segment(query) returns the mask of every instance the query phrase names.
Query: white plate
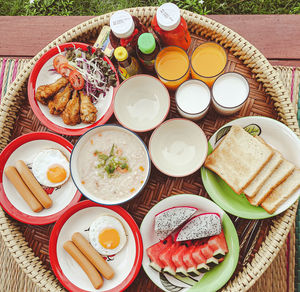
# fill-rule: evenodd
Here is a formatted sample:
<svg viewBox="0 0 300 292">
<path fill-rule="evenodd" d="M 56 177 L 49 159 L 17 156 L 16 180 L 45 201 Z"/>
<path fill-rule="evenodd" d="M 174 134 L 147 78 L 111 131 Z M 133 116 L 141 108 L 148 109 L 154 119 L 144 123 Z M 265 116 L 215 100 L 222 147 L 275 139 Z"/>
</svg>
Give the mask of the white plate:
<svg viewBox="0 0 300 292">
<path fill-rule="evenodd" d="M 236 267 L 239 255 L 239 246 L 238 237 L 234 226 L 227 214 L 218 206 L 213 202 L 200 196 L 189 194 L 181 194 L 179 195 L 174 195 L 163 200 L 156 204 L 146 215 L 141 225 L 140 230 L 143 240 L 144 252 L 142 265 L 144 270 L 151 280 L 160 288 L 165 291 L 179 291 L 183 292 L 190 289 L 193 291 L 214 291 L 222 287 L 230 278 Z M 210 271 L 197 277 L 191 277 L 181 278 L 182 281 L 178 280 L 171 276 L 164 274 L 165 278 L 161 278 L 161 274 L 154 270 L 149 265 L 150 261 L 148 255 L 147 257 L 146 249 L 159 241 L 159 240 L 154 231 L 155 215 L 162 211 L 175 206 L 190 206 L 198 208 L 198 210 L 194 215 L 210 212 L 217 213 L 221 216 L 223 228 L 229 252 L 225 257 L 224 261 Z M 205 279 L 203 278 L 202 282 L 200 281 L 205 274 Z M 206 290 L 201 289 L 206 288 Z"/>
<path fill-rule="evenodd" d="M 130 215 L 122 208 L 118 206 L 102 206 L 87 200 L 80 202 L 68 210 L 57 222 L 51 234 L 49 247 L 50 253 L 50 259 L 51 265 L 54 271 L 63 285 L 71 291 L 100 291 L 114 291 L 118 292 L 129 286 L 136 276 L 140 269 L 141 265 L 143 251 L 141 237 L 138 227 Z M 71 240 L 73 233 L 80 232 L 88 241 L 88 230 L 92 222 L 100 216 L 105 214 L 110 214 L 117 218 L 122 223 L 126 233 L 127 241 L 125 245 L 121 251 L 115 255 L 107 257 L 107 261 L 114 271 L 114 277 L 110 280 L 103 279 L 103 286 L 99 289 L 94 288 L 86 274 L 70 255 L 64 250 L 63 245 L 66 241 Z"/>
</svg>

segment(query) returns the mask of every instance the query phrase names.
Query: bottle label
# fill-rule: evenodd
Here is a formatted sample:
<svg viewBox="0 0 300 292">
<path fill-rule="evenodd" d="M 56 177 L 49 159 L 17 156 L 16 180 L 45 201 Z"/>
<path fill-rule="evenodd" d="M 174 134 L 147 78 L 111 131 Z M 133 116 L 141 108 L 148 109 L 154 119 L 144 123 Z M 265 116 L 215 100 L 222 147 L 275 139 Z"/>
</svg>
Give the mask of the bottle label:
<svg viewBox="0 0 300 292">
<path fill-rule="evenodd" d="M 153 70 L 154 68 L 154 64 L 155 60 L 144 60 L 140 58 L 139 59 L 143 67 L 148 70 Z"/>
<path fill-rule="evenodd" d="M 134 57 L 131 57 L 132 61 L 130 65 L 125 68 L 120 66 L 119 67 L 119 72 L 122 79 L 124 80 L 130 77 L 139 73 L 140 69 L 139 65 L 137 61 Z"/>
</svg>

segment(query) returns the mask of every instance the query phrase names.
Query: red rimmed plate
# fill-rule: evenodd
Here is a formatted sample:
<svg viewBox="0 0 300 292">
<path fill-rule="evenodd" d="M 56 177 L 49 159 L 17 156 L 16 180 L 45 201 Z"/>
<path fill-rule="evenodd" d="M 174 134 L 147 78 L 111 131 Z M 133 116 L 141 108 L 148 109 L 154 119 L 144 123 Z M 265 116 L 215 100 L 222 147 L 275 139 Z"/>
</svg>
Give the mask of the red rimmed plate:
<svg viewBox="0 0 300 292">
<path fill-rule="evenodd" d="M 54 70 L 53 64 L 53 60 L 60 52 L 64 52 L 64 48 L 80 48 L 86 51 L 89 45 L 83 43 L 74 42 L 70 43 L 66 43 L 53 48 L 46 52 L 36 63 L 30 75 L 28 83 L 28 97 L 31 108 L 40 121 L 51 130 L 61 134 L 74 136 L 81 135 L 89 129 L 97 125 L 101 125 L 106 123 L 113 113 L 113 102 L 116 89 L 119 84 L 118 75 L 115 68 L 111 62 L 106 56 L 104 60 L 109 64 L 116 75 L 117 81 L 116 87 L 111 87 L 104 99 L 100 99 L 95 106 L 98 110 L 96 123 L 92 124 L 86 124 L 82 123 L 72 126 L 64 124 L 60 116 L 51 115 L 47 105 L 43 105 L 35 99 L 35 91 L 39 86 L 53 83 L 62 76 Z"/>
<path fill-rule="evenodd" d="M 38 213 L 33 212 L 4 174 L 5 167 L 10 165 L 14 167 L 17 160 L 22 160 L 27 164 L 31 164 L 36 154 L 45 149 L 53 148 L 60 150 L 69 160 L 73 146 L 69 141 L 58 135 L 46 132 L 34 132 L 19 137 L 14 140 L 4 149 L 0 155 L 0 159 L 1 163 L 0 168 L 0 203 L 4 210 L 14 218 L 21 222 L 36 225 L 42 225 L 55 222 L 69 207 L 77 203 L 81 197 L 81 193 L 78 191 L 71 178 L 59 188 L 48 188 L 47 190 L 54 204 L 49 209 L 45 209 Z"/>
<path fill-rule="evenodd" d="M 64 287 L 71 291 L 85 292 L 88 291 L 95 291 L 117 292 L 125 290 L 133 281 L 136 277 L 140 269 L 143 256 L 143 247 L 141 235 L 138 227 L 133 218 L 121 206 L 104 206 L 87 200 L 82 201 L 68 209 L 59 219 L 55 225 L 50 236 L 49 249 L 50 263 L 55 274 Z M 71 239 L 74 232 L 79 232 L 88 239 L 88 230 L 92 222 L 102 214 L 110 214 L 119 219 L 123 225 L 127 236 L 127 242 L 123 249 L 115 255 L 109 257 L 108 261 L 115 273 L 113 279 L 109 280 L 104 279 L 103 286 L 97 290 L 93 287 L 85 272 L 81 268 L 63 248 L 64 242 Z"/>
</svg>

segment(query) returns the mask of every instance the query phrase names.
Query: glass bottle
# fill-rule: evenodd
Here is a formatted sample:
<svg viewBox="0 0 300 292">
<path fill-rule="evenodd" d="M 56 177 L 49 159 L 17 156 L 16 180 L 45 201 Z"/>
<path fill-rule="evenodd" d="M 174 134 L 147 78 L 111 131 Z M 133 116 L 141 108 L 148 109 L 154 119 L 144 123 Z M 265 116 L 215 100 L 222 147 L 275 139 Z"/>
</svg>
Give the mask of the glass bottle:
<svg viewBox="0 0 300 292">
<path fill-rule="evenodd" d="M 141 69 L 138 62 L 135 57 L 131 56 L 129 56 L 127 51 L 124 47 L 120 46 L 114 50 L 114 55 L 116 59 L 118 62 L 118 70 L 121 77 L 124 80 L 134 75 L 141 73 Z"/>
<path fill-rule="evenodd" d="M 138 58 L 143 67 L 148 71 L 153 71 L 154 69 L 154 65 L 155 59 L 160 50 L 158 45 L 154 37 L 151 33 L 144 33 L 139 36 L 138 40 L 137 53 Z"/>
<path fill-rule="evenodd" d="M 111 16 L 110 21 L 110 25 L 111 31 L 109 36 L 111 44 L 114 49 L 119 46 L 123 46 L 127 50 L 129 55 L 135 55 L 135 52 L 137 44 L 138 37 L 143 33 L 147 31 L 145 27 L 141 23 L 137 17 L 131 15 L 125 11 L 121 10 L 116 12 Z"/>
</svg>

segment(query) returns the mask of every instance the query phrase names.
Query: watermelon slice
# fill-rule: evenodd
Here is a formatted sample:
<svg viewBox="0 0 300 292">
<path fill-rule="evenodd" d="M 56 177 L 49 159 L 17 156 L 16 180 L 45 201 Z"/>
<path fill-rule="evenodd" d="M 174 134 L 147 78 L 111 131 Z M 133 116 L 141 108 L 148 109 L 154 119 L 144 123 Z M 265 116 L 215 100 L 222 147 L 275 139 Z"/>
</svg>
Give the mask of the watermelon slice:
<svg viewBox="0 0 300 292">
<path fill-rule="evenodd" d="M 189 276 L 195 277 L 199 275 L 200 275 L 200 273 L 197 269 L 197 264 L 195 260 L 193 259 L 192 254 L 193 251 L 195 247 L 193 246 L 188 246 L 190 247 L 186 248 L 185 252 L 183 253 L 183 257 L 182 257 L 184 262 L 187 267 L 187 272 Z M 207 269 L 209 269 L 208 266 Z"/>
<path fill-rule="evenodd" d="M 154 269 L 159 272 L 161 272 L 164 267 L 164 265 L 159 258 L 160 254 L 166 249 L 167 249 L 172 245 L 173 241 L 172 236 L 168 236 L 167 238 L 151 246 L 146 250 L 147 254 L 150 259 L 150 266 Z"/>
<path fill-rule="evenodd" d="M 216 213 L 203 213 L 192 218 L 182 227 L 176 236 L 176 241 L 182 241 L 198 239 L 207 237 L 220 234 L 222 229 L 220 215 Z"/>
<path fill-rule="evenodd" d="M 184 277 L 188 276 L 187 269 L 187 267 L 183 260 L 183 255 L 187 249 L 186 245 L 184 244 L 180 246 L 179 247 L 179 248 L 173 252 L 172 256 L 172 260 L 176 267 L 176 274 L 180 276 Z"/>
<path fill-rule="evenodd" d="M 172 233 L 174 230 L 180 226 L 192 216 L 198 209 L 194 207 L 184 206 L 180 206 L 176 207 L 173 207 L 165 210 L 155 215 L 155 233 L 160 240 L 162 240 Z"/>
<path fill-rule="evenodd" d="M 202 254 L 206 260 L 206 265 L 207 265 L 211 268 L 217 265 L 218 264 L 218 260 L 213 256 L 214 252 L 213 251 L 209 246 L 207 242 L 206 244 L 199 246 Z"/>
<path fill-rule="evenodd" d="M 208 240 L 208 245 L 213 252 L 213 256 L 217 259 L 220 259 L 224 257 L 227 252 L 228 254 L 228 248 L 223 230 L 222 231 L 219 235 L 216 235 L 212 237 Z"/>
<path fill-rule="evenodd" d="M 210 270 L 210 268 L 206 263 L 206 259 L 201 252 L 202 246 L 192 246 L 194 247 L 190 247 L 190 249 L 191 255 L 193 259 L 196 263 L 197 264 L 197 268 L 196 268 L 198 272 L 204 273 Z"/>
<path fill-rule="evenodd" d="M 162 252 L 159 257 L 160 260 L 163 264 L 163 271 L 170 274 L 171 275 L 175 276 L 176 272 L 176 268 L 177 269 L 173 261 L 172 260 L 172 254 L 177 250 L 180 245 L 180 243 L 179 242 L 175 242 L 169 247 L 163 251 Z"/>
</svg>

